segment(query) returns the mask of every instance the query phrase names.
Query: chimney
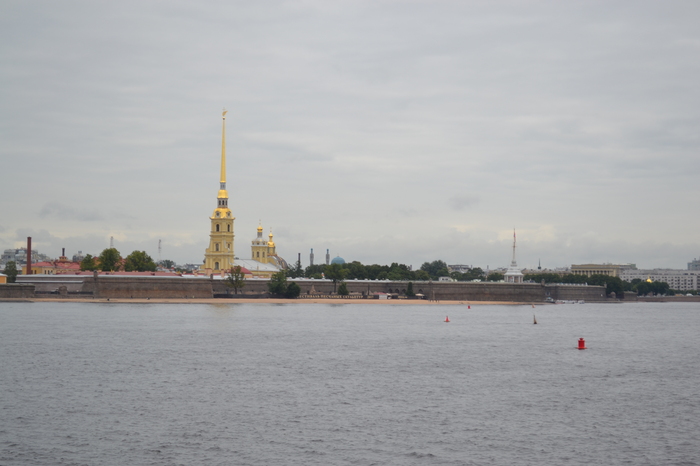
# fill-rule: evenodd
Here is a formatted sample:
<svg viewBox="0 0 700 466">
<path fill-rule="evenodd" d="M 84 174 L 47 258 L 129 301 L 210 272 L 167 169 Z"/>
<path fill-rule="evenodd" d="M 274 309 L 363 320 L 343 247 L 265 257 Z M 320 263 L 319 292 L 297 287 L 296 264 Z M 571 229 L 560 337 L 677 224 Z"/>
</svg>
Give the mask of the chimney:
<svg viewBox="0 0 700 466">
<path fill-rule="evenodd" d="M 27 262 L 26 271 L 27 275 L 31 275 L 32 274 L 31 261 L 32 254 L 31 243 L 31 237 L 27 237 Z"/>
</svg>

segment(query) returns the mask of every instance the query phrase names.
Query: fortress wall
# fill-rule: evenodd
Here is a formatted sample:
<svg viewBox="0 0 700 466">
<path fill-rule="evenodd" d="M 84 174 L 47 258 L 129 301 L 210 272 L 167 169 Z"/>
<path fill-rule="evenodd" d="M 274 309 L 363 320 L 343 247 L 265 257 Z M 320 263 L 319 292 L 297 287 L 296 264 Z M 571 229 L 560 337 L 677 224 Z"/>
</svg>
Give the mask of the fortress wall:
<svg viewBox="0 0 700 466">
<path fill-rule="evenodd" d="M 225 280 L 213 280 L 205 278 L 130 276 L 84 276 L 48 276 L 25 278 L 25 286 L 32 286 L 31 297 L 37 292 L 43 293 L 56 292 L 64 286 L 67 294 L 79 294 L 86 297 L 107 298 L 208 298 L 215 296 L 233 295 L 233 290 L 227 287 Z M 603 287 L 594 286 L 523 284 L 514 284 L 487 282 L 438 282 L 414 281 L 413 292 L 425 295 L 426 299 L 469 301 L 543 302 L 549 297 L 555 300 L 584 300 L 590 302 L 606 300 Z M 396 281 L 362 281 L 348 280 L 346 284 L 350 293 L 357 294 L 394 293 L 405 295 L 408 282 Z M 302 294 L 333 294 L 333 282 L 324 280 L 290 279 L 300 286 Z M 239 294 L 252 297 L 268 295 L 268 280 L 248 279 Z"/>
<path fill-rule="evenodd" d="M 199 278 L 165 277 L 150 277 L 100 276 L 97 280 L 91 279 L 95 297 L 100 298 L 208 298 L 213 297 L 211 280 Z M 86 292 L 90 284 L 86 283 Z"/>
<path fill-rule="evenodd" d="M 544 285 L 545 295 L 555 300 L 583 300 L 587 302 L 602 302 L 607 300 L 605 288 L 601 286 L 588 286 L 566 285 L 557 285 Z"/>
<path fill-rule="evenodd" d="M 548 298 L 565 300 L 606 301 L 603 287 L 591 286 L 559 285 L 521 284 L 514 284 L 487 282 L 435 282 L 415 281 L 412 286 L 415 293 L 425 294 L 427 300 L 433 297 L 439 300 L 530 302 L 544 302 Z M 408 282 L 382 281 L 360 281 L 348 280 L 346 284 L 350 293 L 368 294 L 381 293 L 392 293 L 405 294 Z M 302 279 L 288 279 L 300 285 L 302 294 L 333 294 L 333 285 L 331 281 Z M 268 293 L 267 280 L 246 280 L 245 287 L 238 293 L 244 295 L 256 295 Z M 214 280 L 213 285 L 213 292 L 218 295 L 227 294 L 227 289 L 224 281 Z M 228 293 L 233 294 L 231 289 Z"/>
<path fill-rule="evenodd" d="M 35 286 L 32 284 L 18 284 L 15 283 L 11 284 L 0 284 L 0 298 L 10 298 L 8 299 L 21 298 L 23 299 L 28 298 L 34 298 Z"/>
</svg>

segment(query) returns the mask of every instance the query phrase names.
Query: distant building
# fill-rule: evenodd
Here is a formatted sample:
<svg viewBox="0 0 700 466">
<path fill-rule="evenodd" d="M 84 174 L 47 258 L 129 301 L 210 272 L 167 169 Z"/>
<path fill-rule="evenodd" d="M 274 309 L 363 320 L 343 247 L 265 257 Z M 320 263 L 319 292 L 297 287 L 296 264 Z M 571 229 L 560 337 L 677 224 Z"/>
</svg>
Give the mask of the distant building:
<svg viewBox="0 0 700 466">
<path fill-rule="evenodd" d="M 52 275 L 73 274 L 80 271 L 80 262 L 68 260 L 68 259 L 65 255 L 65 248 L 63 248 L 62 253 L 58 260 L 33 262 L 31 271 L 33 275 Z M 27 274 L 27 268 L 26 264 L 22 266 L 22 274 Z"/>
<path fill-rule="evenodd" d="M 0 266 L 4 267 L 9 261 L 14 261 L 19 269 L 21 265 L 26 265 L 27 255 L 27 249 L 23 246 L 22 248 L 10 249 L 6 249 L 0 257 Z M 51 261 L 50 257 L 35 250 L 32 250 L 32 263 L 42 261 Z"/>
<path fill-rule="evenodd" d="M 624 270 L 636 270 L 636 264 L 587 264 L 573 265 L 572 263 L 571 269 L 571 273 L 575 275 L 584 275 L 588 277 L 592 275 L 607 275 L 615 277 L 621 277 L 621 272 Z"/>
<path fill-rule="evenodd" d="M 694 260 L 688 263 L 688 270 L 693 270 L 700 271 L 700 260 L 698 259 L 694 259 Z"/>
<path fill-rule="evenodd" d="M 700 271 L 679 270 L 669 269 L 650 269 L 646 270 L 632 269 L 623 269 L 620 276 L 622 280 L 630 282 L 635 279 L 639 279 L 644 281 L 649 279 L 653 281 L 668 283 L 671 289 L 683 291 L 694 290 L 698 290 Z"/>
<path fill-rule="evenodd" d="M 447 265 L 448 271 L 450 272 L 468 273 L 473 267 L 472 265 L 460 264 L 457 264 L 453 265 Z"/>
</svg>

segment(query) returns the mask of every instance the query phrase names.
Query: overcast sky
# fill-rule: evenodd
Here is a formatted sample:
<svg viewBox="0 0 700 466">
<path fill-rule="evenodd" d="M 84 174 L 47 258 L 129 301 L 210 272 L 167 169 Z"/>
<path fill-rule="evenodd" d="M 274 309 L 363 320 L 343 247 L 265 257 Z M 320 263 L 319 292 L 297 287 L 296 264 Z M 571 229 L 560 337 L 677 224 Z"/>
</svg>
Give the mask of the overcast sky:
<svg viewBox="0 0 700 466">
<path fill-rule="evenodd" d="M 57 258 L 61 251 L 99 254 L 111 240 L 124 256 L 138 248 L 158 259 L 158 240 L 162 240 L 162 259 L 201 264 L 218 191 L 222 107 L 227 107 L 228 203 L 235 217 L 235 255 L 247 259 L 259 220 L 267 233 L 272 227 L 279 254 L 292 263 L 300 252 L 305 267 L 311 247 L 320 263 L 327 249 L 351 262 L 420 264 L 434 260 L 492 268 L 510 265 L 513 228 L 517 228 L 519 266 L 559 267 L 579 263 L 636 263 L 640 267 L 686 268 L 687 262 L 700 255 L 700 187 L 700 3 L 695 1 L 384 1 L 380 0 L 236 1 L 2 1 L 0 11 L 0 249 L 24 246 L 31 235 L 35 249 Z"/>
</svg>

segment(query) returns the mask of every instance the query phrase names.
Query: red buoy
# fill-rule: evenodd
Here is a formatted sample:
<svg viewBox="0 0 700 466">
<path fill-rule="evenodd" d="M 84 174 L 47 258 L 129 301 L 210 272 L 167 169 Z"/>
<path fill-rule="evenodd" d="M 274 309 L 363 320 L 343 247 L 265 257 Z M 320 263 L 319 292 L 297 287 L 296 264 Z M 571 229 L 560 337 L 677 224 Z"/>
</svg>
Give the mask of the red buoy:
<svg viewBox="0 0 700 466">
<path fill-rule="evenodd" d="M 468 305 L 468 309 L 471 309 L 471 307 L 472 306 Z"/>
<path fill-rule="evenodd" d="M 444 322 L 450 322 L 449 318 L 447 315 L 446 318 Z"/>
<path fill-rule="evenodd" d="M 582 338 L 580 338 L 578 342 L 578 348 L 579 350 L 583 350 L 587 349 L 585 345 L 585 340 Z"/>
</svg>

